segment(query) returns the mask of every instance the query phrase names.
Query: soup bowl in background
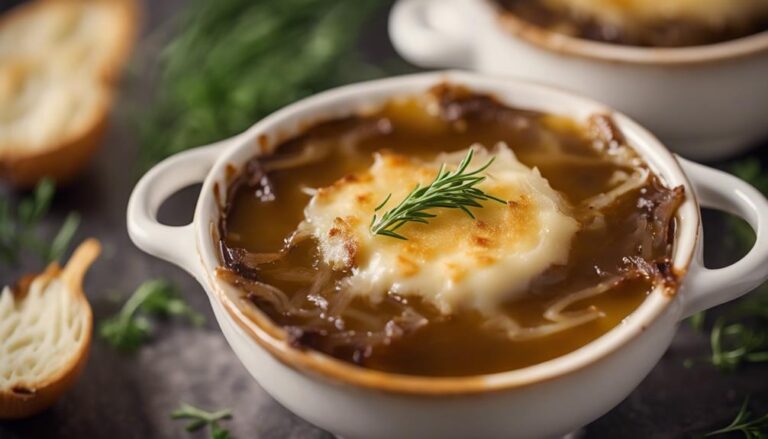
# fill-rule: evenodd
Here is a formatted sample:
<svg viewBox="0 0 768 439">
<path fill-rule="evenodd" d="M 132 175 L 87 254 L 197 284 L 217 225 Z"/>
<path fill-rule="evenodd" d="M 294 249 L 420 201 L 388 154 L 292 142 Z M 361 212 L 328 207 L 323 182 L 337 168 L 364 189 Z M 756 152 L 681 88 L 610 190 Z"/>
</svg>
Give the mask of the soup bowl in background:
<svg viewBox="0 0 768 439">
<path fill-rule="evenodd" d="M 470 69 L 485 73 L 507 75 L 557 85 L 594 98 L 628 114 L 656 134 L 673 150 L 693 159 L 710 160 L 732 156 L 768 138 L 768 31 L 737 39 L 711 45 L 669 48 L 626 46 L 576 38 L 544 29 L 526 22 L 510 13 L 503 11 L 491 0 L 399 0 L 392 10 L 389 26 L 391 39 L 398 52 L 412 63 L 425 67 Z"/>
<path fill-rule="evenodd" d="M 304 99 L 277 112 L 233 138 L 171 156 L 148 172 L 138 183 L 129 201 L 127 218 L 130 237 L 142 250 L 184 268 L 204 287 L 220 327 L 237 356 L 262 387 L 285 407 L 313 424 L 346 438 L 466 438 L 530 438 L 559 436 L 588 423 L 610 410 L 629 394 L 650 371 L 668 347 L 680 321 L 691 314 L 735 298 L 755 287 L 768 277 L 768 202 L 757 190 L 733 176 L 674 157 L 654 136 L 630 119 L 601 104 L 545 86 L 460 72 L 439 72 L 391 78 L 344 87 Z M 628 318 L 600 338 L 566 355 L 529 367 L 496 374 L 447 378 L 399 375 L 361 368 L 315 351 L 296 348 L 289 341 L 284 331 L 258 310 L 247 314 L 238 305 L 238 291 L 216 277 L 215 271 L 221 264 L 216 234 L 221 208 L 234 172 L 240 172 L 251 157 L 268 153 L 280 142 L 299 133 L 312 123 L 356 114 L 361 109 L 375 107 L 397 96 L 420 94 L 443 81 L 463 86 L 475 92 L 493 95 L 505 105 L 571 117 L 582 122 L 595 113 L 611 115 L 629 143 L 669 187 L 684 185 L 686 199 L 677 212 L 672 269 L 681 277 L 680 289 L 672 293 L 659 286 Z M 702 235 L 699 205 L 727 211 L 747 220 L 757 232 L 757 244 L 743 259 L 728 267 L 710 271 L 702 264 Z M 174 228 L 157 222 L 156 213 L 165 199 L 187 185 L 203 182 L 192 223 Z"/>
</svg>

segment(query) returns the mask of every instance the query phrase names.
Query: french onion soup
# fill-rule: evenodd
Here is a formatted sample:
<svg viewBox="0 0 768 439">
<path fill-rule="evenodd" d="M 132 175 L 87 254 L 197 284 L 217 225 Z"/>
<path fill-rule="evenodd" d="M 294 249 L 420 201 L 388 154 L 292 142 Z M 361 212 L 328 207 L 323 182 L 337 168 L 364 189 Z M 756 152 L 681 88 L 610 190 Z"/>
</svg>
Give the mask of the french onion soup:
<svg viewBox="0 0 768 439">
<path fill-rule="evenodd" d="M 768 30 L 768 2 L 764 0 L 494 0 L 505 13 L 510 13 L 532 24 L 560 33 L 576 37 L 612 43 L 639 46 L 666 47 L 694 46 L 716 43 L 746 36 Z"/>
<path fill-rule="evenodd" d="M 353 116 L 319 123 L 281 144 L 270 154 L 252 158 L 230 185 L 218 228 L 222 264 L 216 276 L 237 288 L 246 315 L 258 308 L 284 329 L 297 349 L 314 349 L 363 367 L 395 373 L 429 376 L 462 376 L 501 372 L 536 364 L 575 350 L 620 324 L 658 286 L 673 294 L 678 283 L 671 262 L 676 210 L 684 198 L 683 187 L 669 188 L 626 143 L 608 115 L 594 115 L 585 123 L 558 116 L 505 106 L 492 97 L 444 83 L 423 94 L 393 99 L 383 106 Z"/>
</svg>

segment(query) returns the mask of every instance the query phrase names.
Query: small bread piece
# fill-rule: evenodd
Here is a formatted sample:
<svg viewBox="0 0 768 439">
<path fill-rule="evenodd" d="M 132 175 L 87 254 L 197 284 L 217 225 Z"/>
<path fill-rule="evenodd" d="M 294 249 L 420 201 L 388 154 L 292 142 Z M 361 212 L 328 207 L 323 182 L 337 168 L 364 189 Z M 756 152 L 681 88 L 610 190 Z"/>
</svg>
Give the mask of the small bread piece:
<svg viewBox="0 0 768 439">
<path fill-rule="evenodd" d="M 22 57 L 35 57 L 45 61 L 54 70 L 97 78 L 110 82 L 116 80 L 130 51 L 136 33 L 137 7 L 135 0 L 36 0 L 18 6 L 0 18 L 0 60 Z"/>
<path fill-rule="evenodd" d="M 31 187 L 44 177 L 50 177 L 60 183 L 72 179 L 86 164 L 102 140 L 112 99 L 113 86 L 126 59 L 135 35 L 136 7 L 135 0 L 37 0 L 19 6 L 0 19 L 0 177 L 18 187 Z"/>
<path fill-rule="evenodd" d="M 0 176 L 19 187 L 33 186 L 42 178 L 47 176 L 59 182 L 68 180 L 75 176 L 88 161 L 98 146 L 105 130 L 111 99 L 111 92 L 105 84 L 86 77 L 64 73 L 38 61 L 18 59 L 0 65 Z"/>
<path fill-rule="evenodd" d="M 63 270 L 54 262 L 42 274 L 27 276 L 20 281 L 15 288 L 5 287 L 0 294 L 0 377 L 0 419 L 22 418 L 40 412 L 54 403 L 64 391 L 70 388 L 85 365 L 92 335 L 92 311 L 82 289 L 82 281 L 85 273 L 101 251 L 97 240 L 89 239 L 79 246 Z"/>
</svg>

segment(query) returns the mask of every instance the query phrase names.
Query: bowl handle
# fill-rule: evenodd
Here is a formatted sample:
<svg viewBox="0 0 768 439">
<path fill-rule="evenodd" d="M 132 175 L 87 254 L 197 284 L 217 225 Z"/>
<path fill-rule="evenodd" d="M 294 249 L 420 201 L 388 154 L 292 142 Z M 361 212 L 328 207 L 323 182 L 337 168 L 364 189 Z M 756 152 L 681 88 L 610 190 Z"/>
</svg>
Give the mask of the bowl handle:
<svg viewBox="0 0 768 439">
<path fill-rule="evenodd" d="M 194 148 L 171 156 L 153 167 L 139 180 L 130 197 L 127 210 L 127 225 L 130 238 L 136 246 L 147 253 L 177 265 L 199 279 L 199 260 L 192 223 L 182 226 L 169 226 L 157 222 L 157 213 L 160 206 L 173 194 L 189 185 L 203 182 L 220 153 L 222 148 L 230 140 L 226 140 L 206 146 Z"/>
<path fill-rule="evenodd" d="M 692 262 L 684 284 L 683 317 L 687 317 L 695 313 L 740 297 L 758 286 L 768 278 L 768 201 L 757 189 L 745 182 L 727 173 L 677 157 L 691 182 L 701 206 L 720 210 L 737 216 L 747 221 L 756 232 L 757 237 L 754 246 L 742 259 L 731 265 L 720 269 L 708 269 L 703 264 L 703 246 L 700 246 L 697 254 Z"/>
<path fill-rule="evenodd" d="M 392 9 L 389 20 L 389 34 L 395 48 L 407 61 L 422 67 L 444 67 L 467 68 L 471 67 L 471 39 L 467 32 L 467 19 L 462 14 L 463 6 L 456 0 L 399 0 Z"/>
</svg>

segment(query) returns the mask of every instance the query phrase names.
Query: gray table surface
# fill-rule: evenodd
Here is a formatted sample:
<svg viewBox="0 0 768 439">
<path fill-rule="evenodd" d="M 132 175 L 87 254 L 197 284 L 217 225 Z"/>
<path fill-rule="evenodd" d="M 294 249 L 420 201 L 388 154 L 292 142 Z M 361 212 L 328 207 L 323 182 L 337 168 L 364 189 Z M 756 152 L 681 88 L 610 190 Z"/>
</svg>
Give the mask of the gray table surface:
<svg viewBox="0 0 768 439">
<path fill-rule="evenodd" d="M 53 408 L 24 421 L 0 422 L 0 438 L 182 438 L 206 436 L 186 433 L 179 422 L 169 420 L 169 414 L 182 401 L 209 408 L 231 407 L 235 418 L 226 424 L 236 438 L 324 438 L 332 436 L 297 418 L 268 396 L 243 368 L 219 332 L 202 288 L 181 270 L 140 252 L 128 239 L 125 223 L 125 205 L 136 178 L 132 164 L 136 160 L 137 142 L 127 103 L 142 99 L 124 93 L 113 114 L 108 136 L 94 163 L 78 181 L 58 193 L 46 227 L 54 227 L 71 209 L 81 212 L 83 220 L 77 239 L 94 236 L 104 244 L 104 252 L 87 278 L 86 288 L 97 322 L 114 313 L 120 305 L 111 298 L 116 290 L 124 297 L 140 283 L 151 277 L 165 277 L 177 283 L 192 306 L 209 317 L 203 329 L 172 323 L 160 323 L 153 341 L 134 355 L 120 354 L 95 337 L 88 363 L 81 379 Z M 752 397 L 752 409 L 761 413 L 768 411 L 768 364 L 743 367 L 737 372 L 726 375 L 703 363 L 689 369 L 683 366 L 684 359 L 708 355 L 708 337 L 682 325 L 670 348 L 643 383 L 620 405 L 581 431 L 588 438 L 684 438 L 729 423 L 746 394 Z M 728 254 L 722 216 L 707 212 L 705 219 L 708 263 L 720 266 L 739 255 Z M 386 36 L 386 13 L 381 13 L 367 29 L 361 46 L 375 59 L 394 55 Z M 189 222 L 197 191 L 193 187 L 175 196 L 161 209 L 161 218 L 171 225 Z M 182 0 L 147 1 L 143 40 L 185 4 Z M 0 280 L 10 282 L 19 271 L 0 266 Z M 610 381 L 595 385 L 610 386 Z M 590 395 L 584 395 L 586 405 Z"/>
</svg>

